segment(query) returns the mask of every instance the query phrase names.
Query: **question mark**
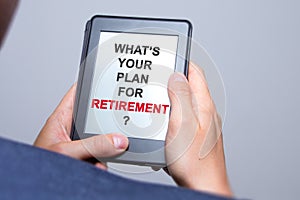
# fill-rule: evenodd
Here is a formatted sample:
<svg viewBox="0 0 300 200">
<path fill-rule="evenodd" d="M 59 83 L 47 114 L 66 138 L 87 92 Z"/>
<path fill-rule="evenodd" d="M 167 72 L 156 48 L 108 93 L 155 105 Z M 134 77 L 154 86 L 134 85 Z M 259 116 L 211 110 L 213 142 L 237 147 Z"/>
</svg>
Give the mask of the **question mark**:
<svg viewBox="0 0 300 200">
<path fill-rule="evenodd" d="M 124 116 L 123 119 L 125 120 L 124 125 L 127 125 L 127 123 L 130 119 L 130 117 L 128 116 Z"/>
</svg>

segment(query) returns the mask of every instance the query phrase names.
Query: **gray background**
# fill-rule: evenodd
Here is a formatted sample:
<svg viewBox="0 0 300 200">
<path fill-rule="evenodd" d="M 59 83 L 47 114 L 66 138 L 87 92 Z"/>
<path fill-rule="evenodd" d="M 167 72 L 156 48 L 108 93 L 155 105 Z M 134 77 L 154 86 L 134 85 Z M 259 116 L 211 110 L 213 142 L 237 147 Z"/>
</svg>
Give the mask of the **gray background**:
<svg viewBox="0 0 300 200">
<path fill-rule="evenodd" d="M 300 118 L 299 66 L 300 2 L 295 0 L 275 1 L 267 0 L 263 1 L 255 0 L 217 1 L 213 0 L 197 1 L 152 0 L 148 1 L 104 1 L 96 0 L 92 1 L 50 0 L 38 1 L 28 0 L 21 2 L 19 9 L 4 46 L 2 47 L 0 57 L 0 89 L 1 93 L 0 108 L 0 130 L 1 136 L 28 143 L 32 143 L 46 119 L 75 80 L 80 57 L 85 21 L 95 14 L 128 15 L 185 18 L 190 19 L 194 25 L 194 38 L 205 47 L 218 66 L 225 84 L 227 100 L 227 113 L 224 129 L 225 147 L 229 177 L 236 196 L 258 199 L 296 199 L 300 197 L 299 182 L 300 178 L 299 141 L 299 130 L 297 126 Z M 162 172 L 146 174 L 122 174 L 136 179 L 173 184 L 170 178 Z"/>
</svg>

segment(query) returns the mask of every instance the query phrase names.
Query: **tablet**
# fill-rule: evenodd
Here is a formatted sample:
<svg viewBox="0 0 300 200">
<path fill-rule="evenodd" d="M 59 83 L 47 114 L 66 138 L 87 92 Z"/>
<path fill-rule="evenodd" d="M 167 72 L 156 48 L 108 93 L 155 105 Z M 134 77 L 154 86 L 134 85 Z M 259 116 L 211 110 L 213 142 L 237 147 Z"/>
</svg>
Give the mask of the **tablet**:
<svg viewBox="0 0 300 200">
<path fill-rule="evenodd" d="M 98 134 L 119 133 L 125 134 L 129 139 L 129 147 L 122 155 L 112 158 L 98 158 L 104 161 L 118 162 L 131 164 L 155 166 L 166 166 L 164 148 L 171 106 L 168 96 L 167 85 L 169 77 L 175 71 L 183 73 L 187 76 L 192 28 L 191 23 L 187 20 L 105 16 L 94 16 L 86 25 L 81 62 L 78 78 L 71 137 L 73 141 L 93 136 Z"/>
</svg>

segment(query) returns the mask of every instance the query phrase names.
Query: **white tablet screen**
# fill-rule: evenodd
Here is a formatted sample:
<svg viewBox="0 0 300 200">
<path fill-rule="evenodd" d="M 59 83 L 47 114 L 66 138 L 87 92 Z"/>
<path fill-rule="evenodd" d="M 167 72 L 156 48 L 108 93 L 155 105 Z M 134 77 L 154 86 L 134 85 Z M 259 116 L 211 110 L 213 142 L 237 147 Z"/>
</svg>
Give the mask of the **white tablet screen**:
<svg viewBox="0 0 300 200">
<path fill-rule="evenodd" d="M 100 36 L 92 82 L 87 111 L 87 115 L 85 125 L 85 133 L 95 134 L 118 133 L 123 133 L 129 137 L 138 138 L 144 138 L 156 140 L 165 140 L 168 124 L 170 108 L 170 104 L 167 91 L 167 85 L 169 77 L 174 71 L 176 63 L 176 56 L 178 41 L 178 36 L 174 35 L 144 34 L 137 33 L 107 32 L 101 31 Z"/>
</svg>

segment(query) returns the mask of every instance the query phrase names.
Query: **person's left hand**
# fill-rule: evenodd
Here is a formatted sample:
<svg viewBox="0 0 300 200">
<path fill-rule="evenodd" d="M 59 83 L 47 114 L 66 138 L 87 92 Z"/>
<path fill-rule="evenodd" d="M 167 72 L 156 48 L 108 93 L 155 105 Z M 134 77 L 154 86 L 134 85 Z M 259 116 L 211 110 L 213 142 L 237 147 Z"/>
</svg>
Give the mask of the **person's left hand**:
<svg viewBox="0 0 300 200">
<path fill-rule="evenodd" d="M 127 149 L 128 145 L 128 138 L 124 135 L 115 133 L 107 134 L 102 134 L 92 137 L 80 140 L 75 141 L 71 141 L 70 136 L 73 113 L 73 108 L 75 97 L 76 89 L 76 85 L 75 83 L 62 100 L 58 106 L 52 114 L 48 119 L 34 143 L 35 146 L 43 148 L 48 150 L 53 151 L 78 159 L 82 160 L 91 161 L 99 168 L 106 169 L 106 165 L 93 158 L 95 157 L 99 158 L 106 157 L 110 157 L 115 156 L 122 153 Z"/>
</svg>

